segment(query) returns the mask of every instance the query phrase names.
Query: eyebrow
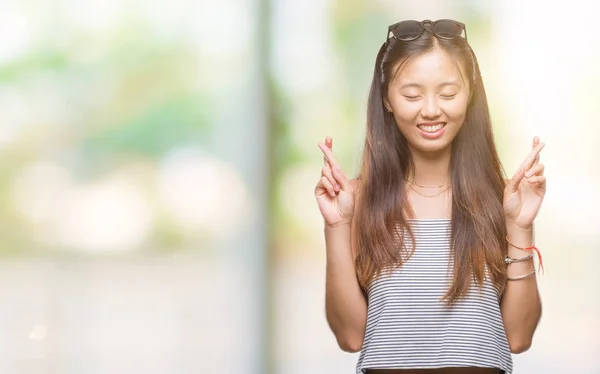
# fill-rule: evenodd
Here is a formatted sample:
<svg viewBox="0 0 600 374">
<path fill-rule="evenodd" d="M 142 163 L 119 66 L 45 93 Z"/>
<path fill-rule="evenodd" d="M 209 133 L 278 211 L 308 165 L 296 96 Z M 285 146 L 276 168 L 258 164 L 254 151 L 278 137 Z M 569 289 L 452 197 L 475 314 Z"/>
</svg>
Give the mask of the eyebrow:
<svg viewBox="0 0 600 374">
<path fill-rule="evenodd" d="M 415 87 L 419 88 L 423 87 L 423 86 L 417 83 L 408 83 L 403 85 L 399 88 L 401 89 L 409 87 Z M 444 82 L 438 85 L 440 87 L 449 86 L 451 85 L 460 87 L 460 85 L 458 83 L 449 81 L 448 82 Z"/>
</svg>

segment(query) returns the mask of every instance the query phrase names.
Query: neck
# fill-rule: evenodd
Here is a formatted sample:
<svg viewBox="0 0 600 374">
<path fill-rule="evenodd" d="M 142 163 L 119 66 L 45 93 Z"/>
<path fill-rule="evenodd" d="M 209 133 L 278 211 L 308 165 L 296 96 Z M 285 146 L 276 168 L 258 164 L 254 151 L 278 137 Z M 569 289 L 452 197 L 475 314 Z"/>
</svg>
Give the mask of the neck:
<svg viewBox="0 0 600 374">
<path fill-rule="evenodd" d="M 450 147 L 446 147 L 445 149 L 434 152 L 421 152 L 412 150 L 411 154 L 414 165 L 414 173 L 409 176 L 409 181 L 424 186 L 430 186 L 447 185 L 450 180 L 450 161 L 451 151 Z"/>
</svg>

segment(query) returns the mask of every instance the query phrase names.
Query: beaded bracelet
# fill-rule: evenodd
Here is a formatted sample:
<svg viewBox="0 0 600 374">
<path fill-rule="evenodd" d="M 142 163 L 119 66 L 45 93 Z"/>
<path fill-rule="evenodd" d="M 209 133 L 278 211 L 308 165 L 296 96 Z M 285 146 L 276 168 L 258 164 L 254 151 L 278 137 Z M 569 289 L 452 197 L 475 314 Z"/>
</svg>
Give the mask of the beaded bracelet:
<svg viewBox="0 0 600 374">
<path fill-rule="evenodd" d="M 540 252 L 538 248 L 534 245 L 533 245 L 529 247 L 521 247 L 517 246 L 511 242 L 506 235 L 506 239 L 509 245 L 513 246 L 515 248 L 522 250 L 528 251 L 535 250 L 537 253 L 538 258 L 539 262 L 539 268 L 542 272 L 543 273 L 544 271 L 542 257 Z"/>
</svg>

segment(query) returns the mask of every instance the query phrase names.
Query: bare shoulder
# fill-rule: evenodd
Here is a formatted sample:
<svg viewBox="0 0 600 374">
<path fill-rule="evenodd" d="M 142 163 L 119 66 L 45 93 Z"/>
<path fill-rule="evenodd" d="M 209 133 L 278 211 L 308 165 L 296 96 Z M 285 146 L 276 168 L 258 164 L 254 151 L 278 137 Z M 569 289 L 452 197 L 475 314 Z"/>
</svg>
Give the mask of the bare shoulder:
<svg viewBox="0 0 600 374">
<path fill-rule="evenodd" d="M 352 187 L 356 194 L 358 194 L 360 189 L 360 177 L 359 177 L 352 179 L 349 181 Z"/>
</svg>

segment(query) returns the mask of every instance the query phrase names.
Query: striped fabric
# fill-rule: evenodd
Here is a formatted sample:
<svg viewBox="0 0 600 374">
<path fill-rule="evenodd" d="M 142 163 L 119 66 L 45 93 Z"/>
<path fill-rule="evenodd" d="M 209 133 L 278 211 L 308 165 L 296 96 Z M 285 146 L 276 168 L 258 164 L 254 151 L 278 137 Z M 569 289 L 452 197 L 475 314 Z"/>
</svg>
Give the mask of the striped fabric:
<svg viewBox="0 0 600 374">
<path fill-rule="evenodd" d="M 399 269 L 377 278 L 368 289 L 368 310 L 367 323 L 363 346 L 357 365 L 357 374 L 363 374 L 368 369 L 406 369 L 474 366 L 499 368 L 510 374 L 512 370 L 512 359 L 502 322 L 497 292 L 488 277 L 481 292 L 474 282 L 467 297 L 448 308 L 440 301 L 452 279 L 450 248 L 451 220 L 447 219 L 409 220 L 415 236 L 416 246 L 413 256 Z M 410 247 L 410 235 L 406 239 Z"/>
</svg>

